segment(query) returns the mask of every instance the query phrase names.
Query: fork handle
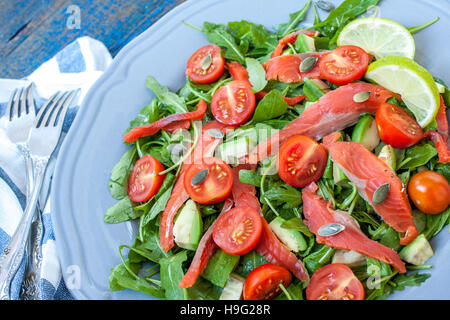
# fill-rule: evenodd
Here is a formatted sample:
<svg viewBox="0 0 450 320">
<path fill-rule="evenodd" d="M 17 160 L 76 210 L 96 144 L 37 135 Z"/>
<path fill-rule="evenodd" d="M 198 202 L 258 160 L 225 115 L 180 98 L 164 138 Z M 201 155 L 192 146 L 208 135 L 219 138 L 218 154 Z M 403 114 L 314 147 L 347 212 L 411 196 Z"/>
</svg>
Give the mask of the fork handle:
<svg viewBox="0 0 450 320">
<path fill-rule="evenodd" d="M 0 299 L 10 299 L 10 285 L 21 264 L 25 253 L 25 249 L 29 235 L 30 229 L 36 209 L 41 187 L 43 182 L 46 167 L 48 162 L 48 158 L 41 158 L 36 160 L 34 175 L 35 180 L 30 199 L 27 203 L 26 208 L 17 228 L 10 241 L 0 256 Z"/>
</svg>

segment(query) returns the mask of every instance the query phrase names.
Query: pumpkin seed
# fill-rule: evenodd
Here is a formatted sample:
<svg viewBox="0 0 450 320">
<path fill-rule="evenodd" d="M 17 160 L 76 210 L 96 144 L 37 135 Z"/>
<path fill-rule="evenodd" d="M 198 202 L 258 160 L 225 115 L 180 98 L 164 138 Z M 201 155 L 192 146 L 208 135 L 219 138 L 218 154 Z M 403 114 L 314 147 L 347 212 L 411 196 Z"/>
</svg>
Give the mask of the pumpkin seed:
<svg viewBox="0 0 450 320">
<path fill-rule="evenodd" d="M 367 101 L 370 97 L 371 92 L 369 91 L 365 92 L 360 92 L 354 95 L 353 100 L 357 103 L 361 103 Z"/>
<path fill-rule="evenodd" d="M 167 151 L 173 155 L 180 155 L 186 151 L 186 147 L 181 144 L 171 144 L 167 146 Z"/>
<path fill-rule="evenodd" d="M 321 0 L 316 2 L 317 6 L 321 9 L 328 12 L 334 10 L 335 8 L 335 7 L 332 3 L 328 1 Z"/>
<path fill-rule="evenodd" d="M 345 226 L 337 223 L 331 223 L 333 224 L 328 224 L 323 226 L 319 228 L 318 233 L 319 236 L 332 236 L 337 234 L 345 230 Z"/>
<path fill-rule="evenodd" d="M 218 129 L 210 129 L 209 128 L 208 133 L 211 137 L 219 139 L 223 138 L 224 135 L 222 131 Z"/>
<path fill-rule="evenodd" d="M 207 70 L 210 66 L 212 61 L 212 57 L 211 54 L 208 54 L 208 56 L 206 56 L 202 63 L 202 68 L 203 70 Z"/>
<path fill-rule="evenodd" d="M 300 72 L 307 72 L 311 70 L 316 64 L 318 60 L 318 58 L 316 57 L 308 57 L 304 59 L 300 65 L 300 69 L 299 67 Z"/>
<path fill-rule="evenodd" d="M 204 169 L 195 174 L 191 180 L 191 183 L 193 186 L 201 184 L 206 178 L 207 177 L 209 173 L 209 169 Z"/>
<path fill-rule="evenodd" d="M 383 203 L 387 197 L 389 193 L 390 188 L 390 184 L 388 183 L 386 183 L 377 188 L 373 195 L 372 202 L 377 205 Z"/>
</svg>

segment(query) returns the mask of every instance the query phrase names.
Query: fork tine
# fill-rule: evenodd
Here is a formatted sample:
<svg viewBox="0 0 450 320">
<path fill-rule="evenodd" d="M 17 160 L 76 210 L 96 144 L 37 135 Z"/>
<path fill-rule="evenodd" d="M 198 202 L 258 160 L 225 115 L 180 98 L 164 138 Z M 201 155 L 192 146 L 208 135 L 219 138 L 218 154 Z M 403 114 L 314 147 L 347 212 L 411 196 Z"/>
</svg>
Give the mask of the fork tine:
<svg viewBox="0 0 450 320">
<path fill-rule="evenodd" d="M 8 102 L 6 109 L 6 114 L 8 118 L 8 120 L 11 120 L 11 111 L 14 100 L 15 101 L 18 90 L 19 89 L 15 89 L 12 93 Z"/>
<path fill-rule="evenodd" d="M 61 104 L 60 108 L 54 112 L 51 119 L 50 120 L 49 125 L 52 126 L 58 126 L 62 125 L 63 121 L 64 121 L 65 115 L 74 98 L 78 92 L 78 90 L 74 90 L 74 91 L 69 92 L 69 94 L 64 100 Z M 59 118 L 58 116 L 59 113 Z"/>
<path fill-rule="evenodd" d="M 21 95 L 19 101 L 18 111 L 17 116 L 20 117 L 21 115 L 25 115 L 27 113 L 26 98 L 30 85 L 29 87 L 25 88 L 22 89 Z"/>
<path fill-rule="evenodd" d="M 19 104 L 21 99 L 22 93 L 23 95 L 24 88 L 21 88 L 17 94 L 16 99 L 14 100 L 12 108 L 13 112 L 11 116 L 11 119 L 19 116 Z"/>
<path fill-rule="evenodd" d="M 46 110 L 50 108 L 51 110 L 54 106 L 54 100 L 57 100 L 61 94 L 62 93 L 58 91 L 50 97 L 40 109 L 35 119 L 34 127 L 39 127 L 43 122 L 41 119 L 46 111 Z"/>
<path fill-rule="evenodd" d="M 48 110 L 45 114 L 43 119 L 41 123 L 41 126 L 48 126 L 50 122 L 49 120 L 50 118 L 53 114 L 57 114 L 60 106 L 65 100 L 67 97 L 69 93 L 70 92 L 63 92 L 61 96 L 58 97 L 60 98 L 55 99 L 54 103 L 51 109 Z"/>
<path fill-rule="evenodd" d="M 28 108 L 27 113 L 28 115 L 28 113 L 34 116 L 35 114 L 35 108 L 33 95 L 34 85 L 34 84 L 33 81 L 27 89 L 27 104 Z"/>
</svg>

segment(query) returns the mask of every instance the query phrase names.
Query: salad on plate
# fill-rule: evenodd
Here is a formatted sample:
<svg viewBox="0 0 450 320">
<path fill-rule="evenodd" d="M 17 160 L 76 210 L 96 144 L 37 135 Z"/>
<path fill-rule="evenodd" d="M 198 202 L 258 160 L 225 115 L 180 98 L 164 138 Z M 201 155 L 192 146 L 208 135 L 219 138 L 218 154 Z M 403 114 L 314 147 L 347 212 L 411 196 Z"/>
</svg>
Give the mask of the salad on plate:
<svg viewBox="0 0 450 320">
<path fill-rule="evenodd" d="M 436 19 L 417 27 L 407 28 L 394 21 L 377 16 L 377 0 L 345 0 L 337 8 L 325 1 L 308 1 L 300 10 L 289 15 L 289 21 L 271 29 L 245 20 L 219 24 L 204 22 L 202 29 L 185 24 L 202 32 L 209 43 L 193 52 L 186 65 L 186 83 L 175 93 L 149 75 L 145 83 L 155 96 L 138 114 L 124 133 L 124 142 L 129 147 L 112 170 L 109 185 L 110 194 L 118 201 L 105 212 L 104 221 L 109 224 L 137 220 L 138 232 L 134 242 L 119 246 L 120 264 L 112 267 L 109 282 L 111 290 L 133 289 L 157 298 L 176 299 L 223 299 L 345 300 L 382 299 L 407 286 L 418 286 L 430 276 L 425 270 L 433 267 L 426 262 L 435 254 L 429 241 L 450 222 L 450 149 L 446 106 L 450 106 L 450 90 L 442 80 L 433 77 L 425 68 L 414 61 L 415 49 L 413 34 L 433 24 Z M 310 9 L 316 17 L 312 26 L 302 28 L 301 24 Z M 322 20 L 319 15 L 320 10 L 330 11 L 328 17 Z"/>
</svg>

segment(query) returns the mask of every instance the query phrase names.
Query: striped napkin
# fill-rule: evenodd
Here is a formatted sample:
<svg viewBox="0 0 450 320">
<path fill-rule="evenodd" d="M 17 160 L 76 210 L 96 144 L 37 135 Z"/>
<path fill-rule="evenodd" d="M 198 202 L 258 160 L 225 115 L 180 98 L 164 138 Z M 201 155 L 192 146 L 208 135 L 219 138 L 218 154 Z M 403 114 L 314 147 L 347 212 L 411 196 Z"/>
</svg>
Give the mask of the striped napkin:
<svg viewBox="0 0 450 320">
<path fill-rule="evenodd" d="M 0 79 L 0 250 L 4 249 L 16 229 L 26 204 L 26 192 L 25 169 L 23 159 L 15 145 L 10 142 L 4 130 L 6 121 L 4 116 L 7 102 L 12 92 L 16 88 L 27 86 L 32 81 L 35 85 L 35 99 L 36 109 L 39 109 L 48 98 L 57 91 L 81 89 L 77 105 L 68 110 L 62 130 L 62 138 L 66 135 L 82 100 L 90 87 L 106 69 L 112 60 L 111 56 L 106 47 L 100 42 L 88 37 L 82 37 L 71 43 L 50 60 L 41 65 L 38 69 L 24 79 L 17 80 L 7 79 Z M 51 177 L 55 163 L 55 158 L 60 147 L 58 145 L 47 170 L 44 188 L 39 201 L 42 206 L 42 258 L 39 287 L 36 293 L 31 295 L 35 298 L 42 299 L 72 299 L 63 279 L 55 244 L 55 239 L 52 227 L 51 214 L 51 205 L 48 199 Z M 13 299 L 29 298 L 30 294 L 24 289 L 28 287 L 23 285 L 26 273 L 24 260 L 11 286 L 11 295 Z"/>
</svg>

